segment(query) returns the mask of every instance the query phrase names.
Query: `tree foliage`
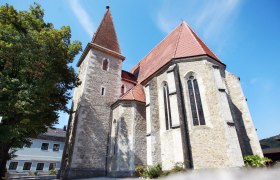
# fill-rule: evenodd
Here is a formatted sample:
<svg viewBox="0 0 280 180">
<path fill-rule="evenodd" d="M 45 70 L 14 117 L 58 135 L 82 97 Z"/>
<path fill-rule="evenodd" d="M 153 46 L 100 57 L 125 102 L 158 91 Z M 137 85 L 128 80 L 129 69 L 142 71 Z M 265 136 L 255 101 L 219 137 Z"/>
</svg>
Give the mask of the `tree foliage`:
<svg viewBox="0 0 280 180">
<path fill-rule="evenodd" d="M 266 157 L 261 157 L 258 155 L 248 155 L 244 157 L 244 163 L 246 167 L 265 167 L 267 163 L 273 162 L 268 158 Z"/>
<path fill-rule="evenodd" d="M 28 138 L 36 137 L 40 133 L 44 132 L 51 126 L 58 122 L 58 111 L 68 111 L 66 106 L 68 101 L 71 97 L 69 91 L 80 84 L 74 69 L 68 64 L 73 62 L 74 57 L 78 54 L 81 49 L 81 43 L 78 41 L 71 42 L 71 31 L 69 26 L 64 26 L 59 29 L 55 29 L 53 24 L 44 22 L 44 12 L 38 3 L 30 7 L 29 11 L 18 11 L 12 6 L 7 4 L 0 7 L 0 116 L 2 116 L 2 121 L 0 125 L 0 146 L 7 146 L 10 148 L 15 148 L 22 147 L 29 144 Z"/>
</svg>

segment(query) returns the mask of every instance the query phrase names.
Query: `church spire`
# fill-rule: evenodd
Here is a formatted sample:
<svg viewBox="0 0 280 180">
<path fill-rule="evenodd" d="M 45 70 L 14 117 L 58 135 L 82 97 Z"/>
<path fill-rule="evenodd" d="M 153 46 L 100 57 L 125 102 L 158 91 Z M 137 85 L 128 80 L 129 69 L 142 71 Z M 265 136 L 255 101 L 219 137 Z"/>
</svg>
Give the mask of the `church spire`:
<svg viewBox="0 0 280 180">
<path fill-rule="evenodd" d="M 110 50 L 118 53 L 121 54 L 121 53 L 117 37 L 113 22 L 112 17 L 109 6 L 106 6 L 106 12 L 97 30 L 92 39 L 91 43 L 96 44 L 102 47 L 106 48 Z"/>
</svg>

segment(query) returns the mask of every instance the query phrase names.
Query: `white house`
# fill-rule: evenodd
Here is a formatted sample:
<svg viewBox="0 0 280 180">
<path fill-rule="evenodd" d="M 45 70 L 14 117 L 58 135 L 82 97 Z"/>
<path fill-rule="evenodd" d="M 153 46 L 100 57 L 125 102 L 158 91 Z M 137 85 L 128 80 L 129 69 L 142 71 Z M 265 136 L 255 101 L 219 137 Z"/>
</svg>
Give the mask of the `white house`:
<svg viewBox="0 0 280 180">
<path fill-rule="evenodd" d="M 16 156 L 13 160 L 8 161 L 6 165 L 8 172 L 12 173 L 19 172 L 47 172 L 52 169 L 58 170 L 60 167 L 61 160 L 64 147 L 64 143 L 66 135 L 66 131 L 62 129 L 48 129 L 48 132 L 40 135 L 35 139 L 32 139 L 32 144 L 29 148 L 25 147 L 17 150 L 15 154 Z"/>
</svg>

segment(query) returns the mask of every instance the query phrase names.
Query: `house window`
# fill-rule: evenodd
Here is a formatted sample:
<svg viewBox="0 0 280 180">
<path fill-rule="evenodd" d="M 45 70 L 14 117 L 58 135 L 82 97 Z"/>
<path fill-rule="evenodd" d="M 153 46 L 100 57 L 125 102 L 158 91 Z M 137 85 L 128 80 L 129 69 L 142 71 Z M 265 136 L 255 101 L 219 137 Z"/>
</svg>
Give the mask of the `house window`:
<svg viewBox="0 0 280 180">
<path fill-rule="evenodd" d="M 36 171 L 37 170 L 43 170 L 44 166 L 44 163 L 37 163 Z"/>
<path fill-rule="evenodd" d="M 108 67 L 109 63 L 108 59 L 104 59 L 102 63 L 102 69 L 106 71 L 108 70 Z"/>
<path fill-rule="evenodd" d="M 172 125 L 171 120 L 171 115 L 170 102 L 169 93 L 168 84 L 165 82 L 163 86 L 164 106 L 165 118 L 166 126 L 166 130 L 169 130 Z"/>
<path fill-rule="evenodd" d="M 121 87 L 121 94 L 124 94 L 125 88 L 123 84 Z"/>
<path fill-rule="evenodd" d="M 49 166 L 49 170 L 56 169 L 56 163 L 50 163 Z"/>
<path fill-rule="evenodd" d="M 60 145 L 61 144 L 54 144 L 53 147 L 53 151 L 59 151 Z"/>
<path fill-rule="evenodd" d="M 103 86 L 101 89 L 101 95 L 104 96 L 105 94 L 105 88 Z"/>
<path fill-rule="evenodd" d="M 31 168 L 32 163 L 30 162 L 25 162 L 23 168 L 23 170 L 30 170 Z"/>
<path fill-rule="evenodd" d="M 42 143 L 41 150 L 48 150 L 49 143 Z"/>
<path fill-rule="evenodd" d="M 10 162 L 9 166 L 9 170 L 16 170 L 18 165 L 18 162 Z"/>
<path fill-rule="evenodd" d="M 198 80 L 193 77 L 195 76 L 190 76 L 187 82 L 189 95 L 191 110 L 192 113 L 193 123 L 195 126 L 200 125 L 205 125 L 205 120 L 202 105 L 201 100 L 200 93 L 197 81 Z"/>
</svg>

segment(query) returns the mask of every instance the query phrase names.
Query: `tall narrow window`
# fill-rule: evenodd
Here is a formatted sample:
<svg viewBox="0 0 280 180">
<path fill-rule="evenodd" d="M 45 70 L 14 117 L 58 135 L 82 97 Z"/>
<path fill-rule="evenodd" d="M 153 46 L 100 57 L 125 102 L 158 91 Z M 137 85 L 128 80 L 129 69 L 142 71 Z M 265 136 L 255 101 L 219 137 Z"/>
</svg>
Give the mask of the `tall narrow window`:
<svg viewBox="0 0 280 180">
<path fill-rule="evenodd" d="M 103 86 L 101 89 L 101 95 L 104 96 L 105 94 L 105 88 Z"/>
<path fill-rule="evenodd" d="M 124 94 L 125 88 L 123 84 L 121 87 L 121 94 Z"/>
<path fill-rule="evenodd" d="M 115 127 L 115 135 L 114 144 L 113 155 L 115 155 L 117 151 L 118 139 L 119 124 L 118 121 Z M 116 122 L 115 119 L 114 122 Z"/>
<path fill-rule="evenodd" d="M 165 118 L 166 126 L 166 130 L 169 130 L 172 125 L 171 122 L 171 115 L 170 106 L 169 91 L 167 83 L 165 83 L 163 87 L 164 104 Z"/>
<path fill-rule="evenodd" d="M 102 63 L 102 69 L 107 71 L 108 70 L 108 66 L 109 62 L 108 59 L 104 59 Z"/>
<path fill-rule="evenodd" d="M 200 125 L 205 125 L 205 120 L 202 105 L 201 100 L 200 93 L 197 81 L 194 77 L 195 76 L 190 76 L 187 82 L 188 87 L 189 95 L 190 102 L 192 115 L 193 119 L 193 123 L 195 126 Z"/>
</svg>

